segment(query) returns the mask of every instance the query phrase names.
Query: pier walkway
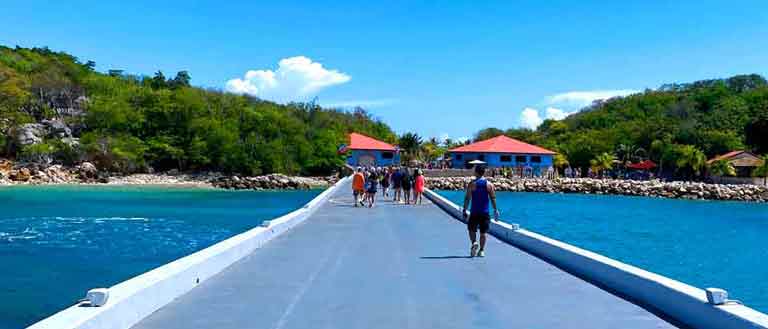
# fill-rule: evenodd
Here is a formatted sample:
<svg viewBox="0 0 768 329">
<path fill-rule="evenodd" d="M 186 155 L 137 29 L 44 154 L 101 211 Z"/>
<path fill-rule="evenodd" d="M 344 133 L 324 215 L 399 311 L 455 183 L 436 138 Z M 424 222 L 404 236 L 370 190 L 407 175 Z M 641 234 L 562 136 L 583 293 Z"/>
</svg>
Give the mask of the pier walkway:
<svg viewBox="0 0 768 329">
<path fill-rule="evenodd" d="M 304 223 L 274 240 L 136 324 L 134 329 L 211 328 L 484 328 L 674 328 L 670 324 L 645 310 L 596 287 L 494 238 L 489 238 L 486 257 L 470 259 L 465 226 L 425 199 L 426 204 L 418 206 L 397 205 L 380 199 L 374 209 L 352 207 L 350 187 L 343 186 Z"/>
</svg>

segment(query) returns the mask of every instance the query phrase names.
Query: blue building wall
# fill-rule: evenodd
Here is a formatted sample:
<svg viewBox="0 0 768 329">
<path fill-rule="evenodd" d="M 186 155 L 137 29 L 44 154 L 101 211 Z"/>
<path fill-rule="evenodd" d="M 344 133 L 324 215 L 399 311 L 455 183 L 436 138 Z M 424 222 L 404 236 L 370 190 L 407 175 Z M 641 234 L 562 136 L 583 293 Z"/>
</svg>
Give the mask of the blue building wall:
<svg viewBox="0 0 768 329">
<path fill-rule="evenodd" d="M 457 153 L 451 153 L 452 168 L 460 169 L 472 167 L 467 163 L 474 160 L 480 160 L 486 162 L 488 167 L 508 167 L 529 166 L 533 168 L 546 168 L 553 165 L 553 155 L 524 154 L 504 153 L 470 153 L 461 152 Z M 532 161 L 534 157 L 540 157 L 540 162 L 536 162 Z M 511 160 L 509 161 L 502 161 L 504 160 Z M 508 155 L 509 159 L 506 158 Z"/>
<path fill-rule="evenodd" d="M 378 166 L 385 166 L 396 165 L 400 163 L 400 155 L 397 153 L 389 151 L 369 150 L 352 150 L 347 159 L 347 163 L 352 166 L 365 166 L 369 165 Z M 386 153 L 391 154 L 391 159 L 385 156 Z M 372 161 L 375 163 L 370 163 Z"/>
</svg>

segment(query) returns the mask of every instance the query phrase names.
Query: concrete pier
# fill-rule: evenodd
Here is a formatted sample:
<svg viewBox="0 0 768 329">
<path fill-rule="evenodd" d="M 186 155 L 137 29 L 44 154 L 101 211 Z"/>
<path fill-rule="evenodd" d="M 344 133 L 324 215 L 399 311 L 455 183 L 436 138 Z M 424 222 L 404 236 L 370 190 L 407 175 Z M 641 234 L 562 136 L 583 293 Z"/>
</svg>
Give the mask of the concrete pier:
<svg viewBox="0 0 768 329">
<path fill-rule="evenodd" d="M 134 329 L 167 328 L 523 328 L 674 328 L 670 324 L 651 313 L 499 240 L 490 237 L 485 258 L 467 258 L 469 247 L 465 226 L 425 199 L 425 204 L 418 206 L 399 205 L 380 199 L 374 209 L 352 208 L 350 187 L 345 185 L 336 190 L 307 221 L 275 239 L 134 325 Z"/>
</svg>

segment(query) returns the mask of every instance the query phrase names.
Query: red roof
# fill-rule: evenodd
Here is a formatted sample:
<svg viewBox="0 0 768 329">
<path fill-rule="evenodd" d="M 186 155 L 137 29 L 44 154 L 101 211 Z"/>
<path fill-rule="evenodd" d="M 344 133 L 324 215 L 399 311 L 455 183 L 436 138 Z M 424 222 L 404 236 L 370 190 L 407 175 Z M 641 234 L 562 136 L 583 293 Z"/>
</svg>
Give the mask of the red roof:
<svg viewBox="0 0 768 329">
<path fill-rule="evenodd" d="M 448 150 L 451 152 L 473 152 L 496 153 L 507 153 L 530 154 L 536 154 L 553 155 L 555 152 L 533 145 L 521 141 L 502 135 L 496 137 Z"/>
<path fill-rule="evenodd" d="M 745 152 L 747 152 L 742 150 L 740 151 L 732 151 L 722 155 L 717 156 L 707 161 L 707 163 L 712 163 L 720 160 L 727 159 L 731 158 Z"/>
<path fill-rule="evenodd" d="M 351 150 L 374 150 L 391 151 L 395 151 L 395 147 L 389 144 L 367 136 L 361 134 L 355 133 L 350 133 L 350 143 L 347 148 Z"/>
<path fill-rule="evenodd" d="M 640 162 L 627 165 L 627 168 L 633 169 L 644 170 L 649 170 L 654 168 L 657 166 L 653 161 L 649 160 L 647 160 Z"/>
</svg>

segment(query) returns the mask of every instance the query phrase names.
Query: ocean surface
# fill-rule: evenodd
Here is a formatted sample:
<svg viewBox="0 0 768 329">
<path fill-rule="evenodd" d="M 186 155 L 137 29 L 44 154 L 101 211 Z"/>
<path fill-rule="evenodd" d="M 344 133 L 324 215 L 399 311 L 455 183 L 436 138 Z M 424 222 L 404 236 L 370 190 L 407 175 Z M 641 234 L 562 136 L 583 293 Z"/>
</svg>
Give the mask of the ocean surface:
<svg viewBox="0 0 768 329">
<path fill-rule="evenodd" d="M 173 260 L 189 254 L 258 225 L 263 221 L 282 215 L 300 207 L 318 194 L 320 190 L 280 192 L 232 191 L 198 188 L 56 186 L 35 187 L 0 187 L 0 329 L 22 328 L 75 303 L 90 288 L 110 286 Z"/>
<path fill-rule="evenodd" d="M 713 201 L 680 200 L 638 197 L 589 195 L 499 192 L 497 198 L 502 220 L 520 224 L 524 228 L 621 261 L 701 288 L 718 287 L 728 290 L 731 298 L 741 300 L 749 306 L 763 312 L 768 312 L 768 224 L 768 204 Z M 440 193 L 458 204 L 463 201 L 463 192 L 441 191 Z M 494 251 L 488 250 L 490 257 Z"/>
</svg>

